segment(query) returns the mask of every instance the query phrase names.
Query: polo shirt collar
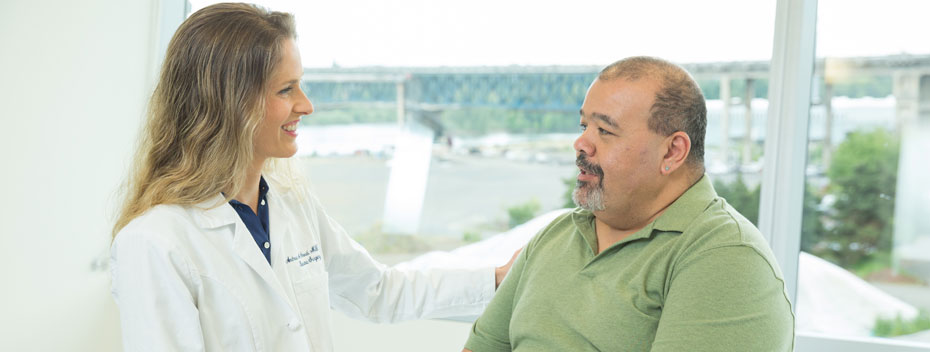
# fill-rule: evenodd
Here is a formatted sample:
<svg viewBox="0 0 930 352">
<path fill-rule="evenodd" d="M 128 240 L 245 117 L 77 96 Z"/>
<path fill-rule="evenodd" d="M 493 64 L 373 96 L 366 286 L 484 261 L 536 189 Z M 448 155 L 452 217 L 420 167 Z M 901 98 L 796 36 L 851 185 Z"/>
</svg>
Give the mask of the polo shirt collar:
<svg viewBox="0 0 930 352">
<path fill-rule="evenodd" d="M 194 206 L 199 215 L 194 218 L 196 223 L 203 228 L 214 228 L 235 223 L 239 216 L 233 207 L 224 205 L 229 204 L 225 200 L 225 196 L 222 192 Z M 261 197 L 265 198 L 269 190 L 268 185 L 263 176 L 260 179 L 259 191 Z"/>
<path fill-rule="evenodd" d="M 707 209 L 711 202 L 715 200 L 717 195 L 707 175 L 705 174 L 683 194 L 666 209 L 664 213 L 655 220 L 653 227 L 655 230 L 666 231 L 683 232 L 691 222 Z"/>
<path fill-rule="evenodd" d="M 258 197 L 259 203 L 266 198 L 267 193 L 269 189 L 268 185 L 263 176 L 260 176 L 258 192 L 259 191 Z M 233 199 L 228 203 L 235 205 L 239 205 L 248 206 L 242 203 L 237 200 Z"/>
<path fill-rule="evenodd" d="M 580 235 L 587 243 L 593 253 L 597 247 L 597 243 L 596 232 L 593 213 L 577 206 L 572 212 L 571 219 L 577 231 L 575 232 Z"/>
</svg>

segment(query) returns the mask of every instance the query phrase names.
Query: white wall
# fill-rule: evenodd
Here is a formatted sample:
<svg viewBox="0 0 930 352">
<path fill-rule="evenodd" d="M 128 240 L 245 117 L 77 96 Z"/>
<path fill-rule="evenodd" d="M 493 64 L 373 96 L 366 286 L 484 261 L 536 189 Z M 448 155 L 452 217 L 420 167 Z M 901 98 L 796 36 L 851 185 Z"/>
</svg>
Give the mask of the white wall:
<svg viewBox="0 0 930 352">
<path fill-rule="evenodd" d="M 0 185 L 4 186 L 0 199 L 0 319 L 0 351 L 120 351 L 121 345 L 117 310 L 109 293 L 110 284 L 108 271 L 92 271 L 92 262 L 107 257 L 111 219 L 115 206 L 115 191 L 123 179 L 152 84 L 164 35 L 170 35 L 176 25 L 159 18 L 157 13 L 177 11 L 183 0 L 99 0 L 38 2 L 27 0 L 1 0 L 0 5 L 0 168 Z M 459 350 L 467 337 L 469 324 L 429 320 L 387 326 L 356 321 L 335 313 L 335 338 L 340 351 L 395 350 L 416 351 Z"/>
<path fill-rule="evenodd" d="M 156 0 L 120 0 L 52 1 L 5 0 L 0 3 L 0 157 L 0 183 L 3 187 L 0 209 L 2 245 L 0 249 L 0 325 L 0 349 L 7 351 L 98 351 L 119 350 L 118 314 L 109 293 L 109 273 L 91 270 L 91 263 L 107 253 L 115 190 L 124 175 L 154 74 L 153 56 Z"/>
</svg>

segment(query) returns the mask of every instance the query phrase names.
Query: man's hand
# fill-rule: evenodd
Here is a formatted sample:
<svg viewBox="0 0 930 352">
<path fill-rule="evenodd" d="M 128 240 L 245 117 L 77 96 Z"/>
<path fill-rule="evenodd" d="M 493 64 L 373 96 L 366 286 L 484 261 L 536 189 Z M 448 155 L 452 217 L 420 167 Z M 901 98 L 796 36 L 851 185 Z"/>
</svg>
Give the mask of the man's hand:
<svg viewBox="0 0 930 352">
<path fill-rule="evenodd" d="M 495 271 L 496 282 L 495 289 L 499 286 L 509 271 L 511 267 L 518 255 L 522 251 L 523 247 L 514 252 L 514 254 L 508 263 L 500 267 L 497 267 Z"/>
</svg>

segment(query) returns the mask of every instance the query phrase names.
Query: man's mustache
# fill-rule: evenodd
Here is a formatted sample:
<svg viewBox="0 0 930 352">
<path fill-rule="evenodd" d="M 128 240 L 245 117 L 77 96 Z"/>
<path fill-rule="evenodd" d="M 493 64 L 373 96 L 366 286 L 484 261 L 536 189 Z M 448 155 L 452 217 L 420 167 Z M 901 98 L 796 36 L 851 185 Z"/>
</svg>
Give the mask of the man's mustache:
<svg viewBox="0 0 930 352">
<path fill-rule="evenodd" d="M 602 168 L 598 165 L 590 162 L 587 158 L 585 153 L 580 152 L 576 159 L 576 165 L 580 168 L 587 173 L 595 175 L 599 177 L 599 183 L 602 183 L 604 173 Z"/>
</svg>

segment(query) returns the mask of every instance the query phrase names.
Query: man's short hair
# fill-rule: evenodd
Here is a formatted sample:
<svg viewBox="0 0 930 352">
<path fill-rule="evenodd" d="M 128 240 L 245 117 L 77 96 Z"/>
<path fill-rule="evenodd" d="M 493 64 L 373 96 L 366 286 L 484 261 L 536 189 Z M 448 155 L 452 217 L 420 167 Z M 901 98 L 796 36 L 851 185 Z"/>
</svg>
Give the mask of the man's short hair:
<svg viewBox="0 0 930 352">
<path fill-rule="evenodd" d="M 704 97 L 700 88 L 693 78 L 681 67 L 665 60 L 653 57 L 639 56 L 624 59 L 616 62 L 604 68 L 599 74 L 598 79 L 604 81 L 619 79 L 634 81 L 644 78 L 654 79 L 659 85 L 654 103 L 650 109 L 649 128 L 654 132 L 667 136 L 678 131 L 684 131 L 691 140 L 691 148 L 687 161 L 697 168 L 703 170 L 704 154 L 704 141 L 706 130 L 706 106 Z"/>
</svg>

